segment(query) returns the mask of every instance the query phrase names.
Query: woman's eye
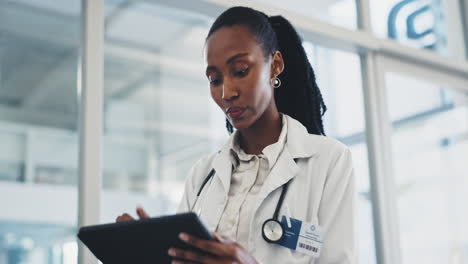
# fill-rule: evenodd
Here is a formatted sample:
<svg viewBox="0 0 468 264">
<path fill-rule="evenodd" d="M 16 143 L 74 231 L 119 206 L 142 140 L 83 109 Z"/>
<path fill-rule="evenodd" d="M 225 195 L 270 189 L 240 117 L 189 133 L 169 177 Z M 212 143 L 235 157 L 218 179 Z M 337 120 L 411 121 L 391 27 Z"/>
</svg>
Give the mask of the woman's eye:
<svg viewBox="0 0 468 264">
<path fill-rule="evenodd" d="M 210 85 L 216 86 L 220 84 L 220 80 L 216 79 L 211 80 L 209 81 Z"/>
<path fill-rule="evenodd" d="M 245 76 L 248 72 L 249 69 L 247 68 L 244 69 L 236 72 L 235 73 L 236 76 L 241 76 L 239 77 Z"/>
<path fill-rule="evenodd" d="M 216 79 L 215 77 L 208 76 L 208 78 L 210 85 L 216 86 L 220 84 L 221 80 L 220 79 Z"/>
</svg>

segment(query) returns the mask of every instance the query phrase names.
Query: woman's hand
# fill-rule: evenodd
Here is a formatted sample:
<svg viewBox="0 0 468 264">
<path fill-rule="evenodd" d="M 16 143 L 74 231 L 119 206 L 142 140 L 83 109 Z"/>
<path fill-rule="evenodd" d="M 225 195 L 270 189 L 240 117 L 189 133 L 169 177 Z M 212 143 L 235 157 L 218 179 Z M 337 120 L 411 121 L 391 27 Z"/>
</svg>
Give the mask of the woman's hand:
<svg viewBox="0 0 468 264">
<path fill-rule="evenodd" d="M 116 222 L 119 222 L 132 221 L 136 219 L 134 218 L 127 213 L 124 213 L 116 218 Z M 143 208 L 139 207 L 137 207 L 136 210 L 136 212 L 140 219 L 145 219 L 150 217 L 145 211 Z"/>
<path fill-rule="evenodd" d="M 228 263 L 251 264 L 257 264 L 256 260 L 248 252 L 235 242 L 221 238 L 217 233 L 213 233 L 217 241 L 213 241 L 200 239 L 182 232 L 179 237 L 182 241 L 203 251 L 201 253 L 190 250 L 171 248 L 168 253 L 170 256 L 178 258 L 183 260 L 173 260 L 172 264 L 197 263 L 215 264 Z"/>
</svg>

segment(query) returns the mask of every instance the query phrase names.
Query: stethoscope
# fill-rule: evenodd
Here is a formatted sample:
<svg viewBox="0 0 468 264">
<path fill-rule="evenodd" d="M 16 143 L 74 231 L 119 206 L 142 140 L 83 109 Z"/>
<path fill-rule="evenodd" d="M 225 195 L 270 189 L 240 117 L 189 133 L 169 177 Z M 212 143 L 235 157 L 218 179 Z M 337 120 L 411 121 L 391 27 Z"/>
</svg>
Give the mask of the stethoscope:
<svg viewBox="0 0 468 264">
<path fill-rule="evenodd" d="M 281 194 L 274 213 L 272 218 L 268 219 L 263 223 L 262 228 L 262 235 L 265 241 L 270 243 L 274 243 L 280 241 L 284 234 L 284 229 L 282 223 L 278 221 L 278 215 L 284 200 L 288 187 L 290 181 L 288 181 L 283 187 Z M 215 174 L 215 170 L 213 168 L 203 182 L 197 194 L 195 201 L 192 206 L 191 210 L 192 212 L 196 204 L 201 193 L 205 186 Z M 200 209 L 201 211 L 201 206 Z"/>
</svg>

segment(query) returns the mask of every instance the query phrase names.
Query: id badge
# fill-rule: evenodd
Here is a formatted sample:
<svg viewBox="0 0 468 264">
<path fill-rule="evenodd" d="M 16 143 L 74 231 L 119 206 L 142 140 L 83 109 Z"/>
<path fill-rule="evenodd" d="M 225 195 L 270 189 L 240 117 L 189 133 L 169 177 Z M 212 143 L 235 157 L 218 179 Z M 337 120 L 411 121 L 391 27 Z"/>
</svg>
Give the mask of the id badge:
<svg viewBox="0 0 468 264">
<path fill-rule="evenodd" d="M 292 218 L 289 218 L 289 224 L 287 216 L 282 216 L 281 221 L 282 226 L 284 231 L 283 236 L 276 244 L 277 244 L 316 258 L 320 256 L 320 252 L 323 242 L 322 229 L 319 225 L 304 223 L 300 220 Z"/>
</svg>

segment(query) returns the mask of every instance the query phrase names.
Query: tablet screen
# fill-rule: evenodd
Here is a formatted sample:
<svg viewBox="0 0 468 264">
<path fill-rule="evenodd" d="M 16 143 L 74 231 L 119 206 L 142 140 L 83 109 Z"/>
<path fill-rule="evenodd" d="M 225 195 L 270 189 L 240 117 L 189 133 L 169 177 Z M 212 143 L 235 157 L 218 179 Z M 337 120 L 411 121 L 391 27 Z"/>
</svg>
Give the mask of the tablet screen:
<svg viewBox="0 0 468 264">
<path fill-rule="evenodd" d="M 193 213 L 175 214 L 174 215 L 124 222 L 91 226 L 83 227 L 79 230 L 78 237 L 103 264 L 137 263 L 142 264 L 160 264 L 170 263 L 172 259 L 167 253 L 170 247 L 174 247 L 188 249 L 188 245 L 179 240 L 178 236 L 180 232 L 185 232 L 203 239 L 215 240 L 213 236 L 206 228 L 201 221 L 198 216 Z"/>
</svg>

